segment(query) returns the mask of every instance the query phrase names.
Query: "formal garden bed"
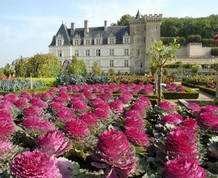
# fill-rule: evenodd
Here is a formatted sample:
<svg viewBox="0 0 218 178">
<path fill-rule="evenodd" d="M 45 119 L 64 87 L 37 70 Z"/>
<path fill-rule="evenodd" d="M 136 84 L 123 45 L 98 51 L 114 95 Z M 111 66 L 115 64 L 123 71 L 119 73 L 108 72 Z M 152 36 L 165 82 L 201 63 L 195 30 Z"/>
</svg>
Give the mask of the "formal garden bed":
<svg viewBox="0 0 218 178">
<path fill-rule="evenodd" d="M 49 177 L 152 177 L 160 178 L 165 177 L 217 177 L 218 161 L 218 139 L 217 135 L 218 129 L 218 107 L 210 105 L 201 107 L 193 102 L 184 107 L 175 106 L 165 100 L 160 103 L 152 106 L 151 102 L 148 97 L 141 95 L 153 88 L 152 84 L 146 88 L 144 84 L 130 84 L 126 85 L 122 84 L 98 84 L 94 85 L 80 84 L 57 87 L 52 87 L 49 91 L 42 93 L 36 93 L 22 92 L 18 94 L 9 93 L 1 97 L 0 108 L 1 112 L 0 119 L 1 124 L 0 127 L 0 172 L 2 177 L 26 177 L 30 176 Z"/>
</svg>

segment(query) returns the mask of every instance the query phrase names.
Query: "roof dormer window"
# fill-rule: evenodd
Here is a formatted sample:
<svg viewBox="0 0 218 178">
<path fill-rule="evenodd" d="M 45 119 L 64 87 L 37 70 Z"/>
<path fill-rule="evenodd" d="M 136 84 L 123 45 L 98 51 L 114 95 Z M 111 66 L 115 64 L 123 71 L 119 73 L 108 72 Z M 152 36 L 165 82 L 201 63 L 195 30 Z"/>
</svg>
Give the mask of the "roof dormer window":
<svg viewBox="0 0 218 178">
<path fill-rule="evenodd" d="M 63 35 L 59 34 L 56 38 L 56 46 L 62 46 L 64 44 L 64 40 Z"/>
<path fill-rule="evenodd" d="M 108 38 L 108 44 L 116 44 L 116 37 L 111 33 Z"/>
<path fill-rule="evenodd" d="M 130 37 L 128 33 L 126 32 L 123 36 L 123 44 L 129 44 L 130 42 Z"/>
</svg>

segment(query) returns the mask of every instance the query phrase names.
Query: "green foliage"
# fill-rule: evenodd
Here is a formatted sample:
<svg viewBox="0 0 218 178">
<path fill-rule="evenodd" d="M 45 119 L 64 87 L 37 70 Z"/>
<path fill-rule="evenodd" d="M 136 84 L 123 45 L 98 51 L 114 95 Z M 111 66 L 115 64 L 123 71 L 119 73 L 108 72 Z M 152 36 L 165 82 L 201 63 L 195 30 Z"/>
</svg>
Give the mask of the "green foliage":
<svg viewBox="0 0 218 178">
<path fill-rule="evenodd" d="M 192 69 L 192 75 L 196 76 L 198 73 L 200 69 L 201 71 L 202 66 L 198 64 L 194 64 L 191 69 Z"/>
<path fill-rule="evenodd" d="M 15 65 L 15 76 L 20 77 L 28 77 L 27 70 L 28 72 L 28 66 L 29 68 L 28 63 L 28 59 L 21 59 L 17 61 Z"/>
<path fill-rule="evenodd" d="M 201 41 L 201 36 L 199 35 L 189 35 L 188 38 L 188 42 L 191 43 L 200 43 Z"/>
<path fill-rule="evenodd" d="M 2 68 L 0 68 L 0 77 L 4 77 L 5 76 L 4 73 L 4 69 Z"/>
<path fill-rule="evenodd" d="M 46 86 L 51 87 L 55 86 L 56 82 L 56 78 L 52 77 L 54 78 L 33 78 L 31 79 L 35 82 L 41 82 L 45 84 Z"/>
<path fill-rule="evenodd" d="M 92 73 L 95 75 L 100 75 L 101 74 L 101 70 L 100 66 L 97 61 L 94 61 L 93 64 L 92 69 Z"/>
<path fill-rule="evenodd" d="M 185 45 L 186 43 L 186 39 L 183 37 L 161 37 L 161 42 L 162 40 L 163 44 L 168 45 L 174 41 L 175 38 L 177 42 L 177 43 L 181 45 Z"/>
<path fill-rule="evenodd" d="M 4 75 L 8 76 L 7 77 L 14 74 L 14 71 L 10 65 L 11 64 L 6 64 L 4 68 Z"/>
<path fill-rule="evenodd" d="M 206 38 L 205 38 L 201 40 L 202 44 L 202 46 L 210 47 L 214 47 L 215 43 L 214 45 L 214 39 L 210 38 L 212 39 Z"/>
<path fill-rule="evenodd" d="M 196 91 L 189 89 L 191 88 L 185 87 L 184 87 L 186 92 L 168 92 L 164 91 L 163 94 L 164 99 L 197 99 L 199 97 L 199 93 Z"/>
<path fill-rule="evenodd" d="M 123 15 L 120 19 L 120 20 L 117 21 L 117 25 L 120 26 L 125 26 L 129 25 L 129 23 L 132 18 L 132 16 L 128 14 Z"/>
<path fill-rule="evenodd" d="M 186 39 L 188 38 L 188 35 L 193 34 L 198 34 L 203 38 L 210 38 L 208 39 L 214 38 L 215 33 L 218 31 L 218 15 L 210 15 L 209 17 L 193 18 L 189 17 L 181 18 L 173 18 L 171 17 L 167 18 L 163 18 L 161 26 L 161 36 L 168 37 L 174 37 L 178 36 L 183 37 Z"/>
<path fill-rule="evenodd" d="M 214 83 L 214 84 L 216 83 L 216 79 L 215 77 L 199 76 L 186 76 L 188 77 L 184 77 L 182 82 L 184 83 L 188 83 L 194 85 L 205 85 L 209 83 Z"/>
<path fill-rule="evenodd" d="M 59 75 L 60 74 L 60 70 L 61 68 L 59 59 L 52 54 L 36 54 L 38 55 L 34 55 L 34 57 L 30 58 L 25 66 L 27 67 L 26 70 L 26 77 L 29 77 L 31 74 L 32 76 L 33 77 L 55 77 Z"/>
<path fill-rule="evenodd" d="M 213 47 L 211 50 L 211 55 L 214 56 L 218 56 L 218 47 Z"/>
<path fill-rule="evenodd" d="M 114 76 L 115 74 L 115 70 L 112 68 L 110 68 L 108 72 L 109 77 L 110 76 Z"/>
<path fill-rule="evenodd" d="M 26 79 L 12 79 L 10 80 L 0 80 L 0 91 L 5 91 L 10 92 L 10 91 L 12 92 L 24 90 L 30 89 L 30 81 Z M 41 82 L 33 82 L 33 88 L 44 88 L 45 86 L 45 84 Z"/>
<path fill-rule="evenodd" d="M 203 86 L 199 86 L 199 89 L 204 92 L 213 96 L 216 96 L 216 91 L 217 90 L 213 89 Z"/>
<path fill-rule="evenodd" d="M 80 75 L 85 76 L 87 74 L 87 70 L 86 65 L 84 61 L 77 58 L 78 57 L 73 56 L 69 69 L 69 73 L 72 74 Z"/>
<path fill-rule="evenodd" d="M 100 75 L 96 75 L 92 74 L 91 75 L 87 75 L 85 78 L 87 84 L 98 84 L 96 83 L 101 84 L 106 84 L 111 83 L 111 81 L 108 75 L 104 74 Z"/>
</svg>

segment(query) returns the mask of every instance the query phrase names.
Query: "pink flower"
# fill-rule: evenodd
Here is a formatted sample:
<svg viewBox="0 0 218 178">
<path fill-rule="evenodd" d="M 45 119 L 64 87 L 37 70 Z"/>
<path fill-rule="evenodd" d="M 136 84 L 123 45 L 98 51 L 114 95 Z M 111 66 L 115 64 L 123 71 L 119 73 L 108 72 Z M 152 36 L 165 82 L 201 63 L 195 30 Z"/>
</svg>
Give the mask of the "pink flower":
<svg viewBox="0 0 218 178">
<path fill-rule="evenodd" d="M 53 130 L 55 129 L 55 125 L 51 122 L 47 121 L 43 121 L 43 120 L 36 116 L 29 116 L 27 117 L 23 120 L 22 125 L 23 127 L 29 130 L 36 131 L 44 131 Z"/>
<path fill-rule="evenodd" d="M 66 98 L 58 96 L 55 96 L 53 99 L 53 101 L 62 103 L 66 104 L 67 100 Z"/>
<path fill-rule="evenodd" d="M 170 114 L 163 116 L 160 121 L 161 124 L 165 125 L 166 123 L 174 125 L 177 125 L 183 121 L 183 119 L 181 115 L 176 113 L 170 113 Z"/>
<path fill-rule="evenodd" d="M 84 121 L 89 127 L 95 126 L 98 122 L 97 116 L 92 112 L 87 112 L 83 113 L 80 117 L 80 119 Z"/>
<path fill-rule="evenodd" d="M 18 97 L 16 94 L 10 93 L 8 94 L 6 94 L 4 98 L 5 99 L 11 103 L 15 103 L 17 101 Z"/>
<path fill-rule="evenodd" d="M 83 111 L 87 110 L 88 106 L 86 102 L 81 100 L 77 98 L 71 98 L 71 100 L 73 107 L 76 111 Z"/>
<path fill-rule="evenodd" d="M 203 168 L 199 166 L 197 161 L 193 159 L 189 158 L 178 158 L 174 160 L 170 160 L 166 163 L 164 177 L 167 178 L 206 178 L 206 172 Z"/>
<path fill-rule="evenodd" d="M 181 124 L 182 126 L 186 126 L 187 127 L 191 130 L 194 130 L 192 131 L 196 133 L 200 128 L 197 122 L 197 121 L 192 118 L 186 118 Z"/>
<path fill-rule="evenodd" d="M 201 108 L 198 104 L 194 103 L 188 103 L 187 108 L 192 111 L 195 115 L 199 114 L 199 113 L 201 109 Z"/>
<path fill-rule="evenodd" d="M 201 108 L 201 112 L 210 112 L 214 114 L 217 114 L 218 110 L 218 107 L 216 106 L 210 105 L 206 105 L 208 106 L 205 106 Z"/>
<path fill-rule="evenodd" d="M 150 95 L 154 93 L 154 90 L 153 85 L 149 84 L 147 84 L 143 87 L 145 88 L 142 88 L 139 92 L 139 93 L 147 95 Z"/>
<path fill-rule="evenodd" d="M 75 117 L 75 114 L 73 109 L 71 108 L 66 107 L 62 107 L 62 109 L 57 112 L 57 116 L 56 114 L 58 120 L 67 121 Z"/>
<path fill-rule="evenodd" d="M 70 99 L 69 98 L 69 95 L 64 91 L 60 91 L 58 95 L 58 97 L 60 97 L 66 100 Z"/>
<path fill-rule="evenodd" d="M 167 135 L 165 143 L 165 147 L 168 153 L 168 157 L 169 155 L 170 159 L 181 158 L 188 158 L 199 159 L 199 153 L 197 147 L 197 137 L 192 130 L 188 129 L 188 128 L 183 126 L 179 126 L 174 129 Z"/>
<path fill-rule="evenodd" d="M 82 120 L 77 119 L 73 119 L 71 120 L 66 122 L 64 129 L 69 135 L 73 140 L 82 142 L 86 139 L 88 139 L 89 131 L 87 124 Z"/>
<path fill-rule="evenodd" d="M 160 109 L 168 113 L 171 113 L 176 111 L 175 106 L 169 102 L 167 101 L 163 101 L 161 102 L 160 102 L 158 106 L 159 106 Z"/>
<path fill-rule="evenodd" d="M 56 159 L 57 163 L 56 161 L 56 166 L 57 166 L 62 177 L 63 178 L 71 178 L 76 177 L 75 172 L 79 170 L 76 170 L 79 168 L 74 168 L 74 166 L 71 161 L 63 157 L 60 157 Z"/>
<path fill-rule="evenodd" d="M 124 177 L 126 177 L 135 171 L 136 165 L 136 159 L 134 153 L 129 144 L 128 140 L 124 134 L 123 133 L 116 130 L 107 130 L 102 133 L 99 137 L 97 145 L 96 157 L 97 161 L 99 161 L 103 162 L 109 166 L 112 168 L 110 169 L 115 169 L 117 173 L 119 173 Z M 93 163 L 94 166 L 98 166 L 98 164 Z"/>
<path fill-rule="evenodd" d="M 0 138 L 4 138 L 10 135 L 15 131 L 15 127 L 13 121 L 12 115 L 11 115 L 10 111 L 2 109 L 0 109 Z"/>
<path fill-rule="evenodd" d="M 62 155 L 69 147 L 70 145 L 63 133 L 59 131 L 55 130 L 50 130 L 43 134 L 38 137 L 37 144 L 37 148 L 41 151 L 47 154 L 48 155 L 53 156 L 53 155 L 57 157 L 58 156 Z"/>
<path fill-rule="evenodd" d="M 43 101 L 47 101 L 52 99 L 53 95 L 51 92 L 45 92 L 47 93 L 43 93 L 41 96 L 41 98 Z"/>
<path fill-rule="evenodd" d="M 144 147 L 147 147 L 149 143 L 149 141 L 146 134 L 144 130 L 132 127 L 125 127 L 125 134 L 130 142 L 131 142 L 136 145 Z"/>
<path fill-rule="evenodd" d="M 0 162 L 2 163 L 10 156 L 13 151 L 13 144 L 10 142 L 6 140 L 0 140 Z"/>
<path fill-rule="evenodd" d="M 21 92 L 21 97 L 24 97 L 28 99 L 28 100 L 32 98 L 32 95 L 28 92 Z"/>
<path fill-rule="evenodd" d="M 44 153 L 37 150 L 35 150 L 31 152 L 29 151 L 24 152 L 14 157 L 13 161 L 12 159 L 11 170 L 12 174 L 14 177 L 25 178 L 35 177 L 48 178 L 58 178 L 59 171 L 57 167 L 56 168 L 55 160 L 50 157 Z"/>
</svg>

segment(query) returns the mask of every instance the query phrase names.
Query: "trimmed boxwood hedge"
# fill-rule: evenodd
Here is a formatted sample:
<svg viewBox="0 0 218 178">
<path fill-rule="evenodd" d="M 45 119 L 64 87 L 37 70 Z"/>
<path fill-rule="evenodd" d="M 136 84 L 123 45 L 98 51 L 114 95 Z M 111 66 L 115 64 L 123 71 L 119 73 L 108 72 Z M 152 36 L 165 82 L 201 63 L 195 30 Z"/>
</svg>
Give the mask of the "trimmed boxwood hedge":
<svg viewBox="0 0 218 178">
<path fill-rule="evenodd" d="M 191 89 L 187 87 L 184 87 L 186 92 L 163 92 L 163 95 L 164 99 L 197 99 L 199 97 L 199 93 L 198 92 Z"/>
<path fill-rule="evenodd" d="M 199 90 L 203 91 L 204 92 L 213 96 L 216 96 L 216 90 L 214 89 L 208 88 L 204 86 L 199 86 Z"/>
</svg>

